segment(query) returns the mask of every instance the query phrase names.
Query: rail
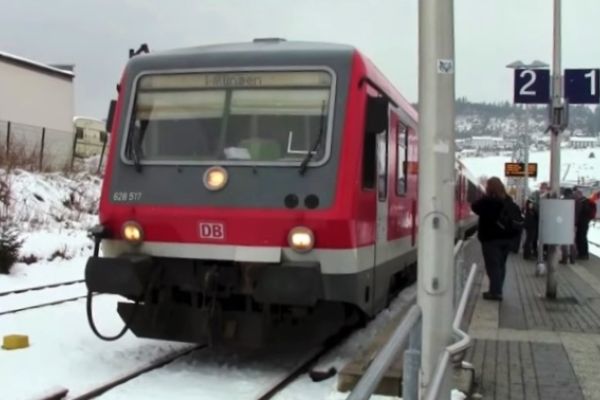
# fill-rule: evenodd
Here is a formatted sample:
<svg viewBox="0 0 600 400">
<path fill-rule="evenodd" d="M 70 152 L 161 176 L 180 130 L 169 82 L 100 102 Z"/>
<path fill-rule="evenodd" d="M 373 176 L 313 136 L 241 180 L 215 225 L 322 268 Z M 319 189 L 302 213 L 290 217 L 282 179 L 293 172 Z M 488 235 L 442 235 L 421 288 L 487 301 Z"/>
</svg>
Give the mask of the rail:
<svg viewBox="0 0 600 400">
<path fill-rule="evenodd" d="M 377 355 L 363 376 L 359 381 L 347 399 L 348 400 L 359 400 L 368 399 L 374 391 L 395 358 L 402 345 L 406 342 L 412 329 L 419 321 L 421 317 L 421 311 L 419 305 L 413 305 L 409 310 L 406 316 L 401 323 L 396 329 L 388 341 Z"/>
<path fill-rule="evenodd" d="M 395 359 L 401 349 L 410 337 L 409 345 L 404 355 L 403 384 L 403 400 L 417 400 L 418 394 L 418 380 L 420 365 L 420 342 L 421 308 L 417 305 L 413 305 L 382 349 L 378 353 L 365 373 L 347 398 L 347 400 L 366 400 L 373 394 L 389 367 Z M 468 297 L 473 284 L 477 265 L 473 264 L 459 302 L 453 324 L 453 332 L 461 339 L 445 348 L 441 358 L 441 362 L 435 372 L 430 386 L 427 392 L 428 396 L 436 396 L 440 389 L 450 357 L 460 353 L 468 348 L 472 339 L 460 329 L 460 323 L 464 314 Z M 460 240 L 454 245 L 455 275 L 455 288 L 462 286 L 462 279 L 456 279 L 462 269 L 456 267 L 462 265 L 462 251 L 468 241 Z M 458 298 L 456 290 L 454 294 Z"/>
<path fill-rule="evenodd" d="M 439 396 L 439 391 L 441 387 L 447 367 L 451 357 L 464 351 L 470 346 L 472 340 L 469 335 L 460 329 L 460 324 L 463 317 L 469 295 L 474 281 L 477 268 L 477 264 L 474 263 L 472 266 L 453 322 L 453 330 L 460 338 L 458 341 L 446 347 L 443 353 L 439 364 L 435 371 L 431 382 L 426 393 L 425 400 L 436 400 Z"/>
</svg>

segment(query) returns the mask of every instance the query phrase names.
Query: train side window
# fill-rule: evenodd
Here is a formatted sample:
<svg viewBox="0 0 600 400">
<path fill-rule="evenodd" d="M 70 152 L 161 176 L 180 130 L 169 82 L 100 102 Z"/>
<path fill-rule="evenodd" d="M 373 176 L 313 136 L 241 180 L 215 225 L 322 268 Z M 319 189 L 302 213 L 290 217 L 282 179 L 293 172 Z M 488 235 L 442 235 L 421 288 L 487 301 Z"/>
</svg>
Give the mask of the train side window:
<svg viewBox="0 0 600 400">
<path fill-rule="evenodd" d="M 387 149 L 388 145 L 387 130 L 383 132 L 376 135 L 377 159 L 377 185 L 378 197 L 379 201 L 385 201 L 387 197 L 387 187 L 388 167 L 387 169 L 388 162 Z"/>
<path fill-rule="evenodd" d="M 366 189 L 374 189 L 376 184 L 376 176 L 378 175 L 377 166 L 377 141 L 378 134 L 385 132 L 385 137 L 387 137 L 388 121 L 388 103 L 386 99 L 382 97 L 374 97 L 367 95 L 365 114 L 364 134 L 362 168 L 362 186 Z"/>
<path fill-rule="evenodd" d="M 467 181 L 467 202 L 472 203 L 476 200 L 477 200 L 477 189 L 475 185 L 470 181 Z"/>
<path fill-rule="evenodd" d="M 362 184 L 363 188 L 370 189 L 374 189 L 375 185 L 376 165 L 376 135 L 371 133 L 367 133 L 364 135 L 363 154 L 362 177 Z"/>
<path fill-rule="evenodd" d="M 404 196 L 407 192 L 407 177 L 408 133 L 406 126 L 399 123 L 397 130 L 397 151 L 396 164 L 397 170 L 396 193 L 399 196 Z"/>
</svg>

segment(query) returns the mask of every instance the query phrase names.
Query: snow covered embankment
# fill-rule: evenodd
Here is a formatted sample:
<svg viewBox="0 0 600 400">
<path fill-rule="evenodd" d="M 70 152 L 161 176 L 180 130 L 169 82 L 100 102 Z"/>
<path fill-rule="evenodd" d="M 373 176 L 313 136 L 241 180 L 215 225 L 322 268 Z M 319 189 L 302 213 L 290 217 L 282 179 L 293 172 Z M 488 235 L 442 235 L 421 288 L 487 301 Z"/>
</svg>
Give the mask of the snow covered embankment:
<svg viewBox="0 0 600 400">
<path fill-rule="evenodd" d="M 0 276 L 0 290 L 7 290 L 73 279 L 83 279 L 83 268 L 85 264 L 85 258 L 92 254 L 92 242 L 87 236 L 87 229 L 97 223 L 97 213 L 101 182 L 100 177 L 86 173 L 67 175 L 60 173 L 34 173 L 18 169 L 8 172 L 0 169 L 0 179 L 8 184 L 10 189 L 10 204 L 8 212 L 9 217 L 18 227 L 23 244 L 20 251 L 19 262 L 13 267 L 10 276 Z"/>
</svg>

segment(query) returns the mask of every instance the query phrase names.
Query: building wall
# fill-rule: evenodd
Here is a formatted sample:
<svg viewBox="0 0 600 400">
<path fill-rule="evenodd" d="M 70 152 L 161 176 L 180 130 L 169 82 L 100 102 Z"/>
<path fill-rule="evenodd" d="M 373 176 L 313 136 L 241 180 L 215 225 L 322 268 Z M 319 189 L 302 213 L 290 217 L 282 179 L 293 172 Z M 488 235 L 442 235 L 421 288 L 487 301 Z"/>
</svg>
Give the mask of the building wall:
<svg viewBox="0 0 600 400">
<path fill-rule="evenodd" d="M 74 114 L 74 94 L 73 79 L 52 75 L 0 60 L 0 119 L 58 130 L 73 131 L 72 123 Z"/>
<path fill-rule="evenodd" d="M 43 167 L 49 169 L 60 169 L 70 164 L 74 137 L 73 119 L 74 113 L 74 92 L 73 79 L 69 77 L 46 73 L 0 59 L 0 133 L 0 147 L 5 147 L 7 142 L 6 136 L 7 127 L 5 121 L 11 121 L 10 138 L 10 150 L 15 150 L 28 155 L 39 154 L 42 148 L 42 127 L 47 128 L 43 141 Z"/>
</svg>

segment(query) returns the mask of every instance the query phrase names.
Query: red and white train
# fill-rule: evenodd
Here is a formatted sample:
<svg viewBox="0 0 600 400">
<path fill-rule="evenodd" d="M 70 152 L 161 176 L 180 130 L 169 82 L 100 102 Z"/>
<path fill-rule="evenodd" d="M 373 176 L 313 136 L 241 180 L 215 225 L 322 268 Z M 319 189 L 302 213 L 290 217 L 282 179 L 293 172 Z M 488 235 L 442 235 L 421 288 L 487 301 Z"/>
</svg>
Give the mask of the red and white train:
<svg viewBox="0 0 600 400">
<path fill-rule="evenodd" d="M 100 203 L 100 225 L 92 231 L 102 252 L 89 259 L 86 269 L 86 281 L 90 292 L 115 293 L 132 300 L 119 303 L 117 312 L 137 336 L 196 342 L 219 339 L 247 342 L 267 339 L 272 328 L 319 316 L 329 320 L 346 317 L 349 311 L 369 318 L 384 308 L 416 262 L 418 170 L 417 112 L 370 61 L 353 47 L 335 44 L 292 42 L 279 39 L 260 39 L 250 43 L 208 46 L 140 55 L 130 59 L 122 76 L 112 121 L 112 133 Z M 468 205 L 480 192 L 480 187 L 457 160 L 456 197 L 457 238 L 474 230 L 477 222 Z"/>
</svg>

